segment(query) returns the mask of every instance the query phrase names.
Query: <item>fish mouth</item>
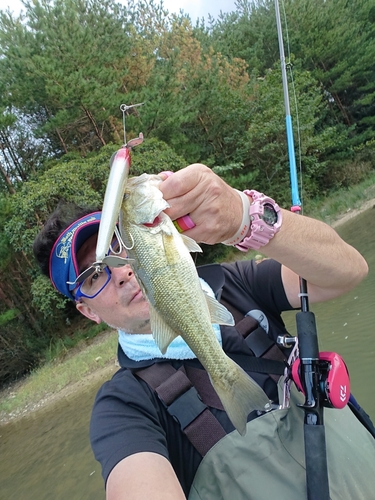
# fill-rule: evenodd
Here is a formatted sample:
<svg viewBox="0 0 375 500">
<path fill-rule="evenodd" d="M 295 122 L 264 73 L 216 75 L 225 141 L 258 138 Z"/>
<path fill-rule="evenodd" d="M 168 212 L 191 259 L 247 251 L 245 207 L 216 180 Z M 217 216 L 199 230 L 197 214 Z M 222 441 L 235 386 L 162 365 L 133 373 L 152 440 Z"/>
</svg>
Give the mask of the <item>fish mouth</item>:
<svg viewBox="0 0 375 500">
<path fill-rule="evenodd" d="M 149 228 L 151 228 L 155 227 L 160 224 L 161 220 L 161 218 L 162 217 L 158 216 L 154 219 L 154 221 L 150 223 L 143 223 L 143 225 Z"/>
</svg>

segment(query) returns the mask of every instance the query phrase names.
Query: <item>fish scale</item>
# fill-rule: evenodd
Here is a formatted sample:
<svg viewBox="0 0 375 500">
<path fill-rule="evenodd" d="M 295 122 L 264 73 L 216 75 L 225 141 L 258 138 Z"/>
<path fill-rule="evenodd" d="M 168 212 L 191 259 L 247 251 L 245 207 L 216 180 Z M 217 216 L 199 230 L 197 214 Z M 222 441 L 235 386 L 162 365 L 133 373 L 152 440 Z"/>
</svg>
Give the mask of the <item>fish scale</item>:
<svg viewBox="0 0 375 500">
<path fill-rule="evenodd" d="M 156 343 L 163 354 L 172 340 L 180 335 L 194 353 L 208 373 L 211 381 L 230 419 L 240 434 L 245 435 L 247 416 L 252 410 L 267 411 L 270 407 L 270 401 L 261 387 L 232 360 L 223 351 L 214 333 L 212 323 L 234 325 L 234 320 L 229 311 L 221 304 L 203 291 L 190 252 L 201 251 L 199 245 L 193 240 L 179 233 L 169 217 L 163 212 L 168 206 L 158 187 L 161 180 L 158 176 L 142 175 L 128 180 L 121 209 L 120 226 L 121 236 L 127 248 L 128 257 L 132 259 L 131 264 L 142 291 L 149 303 L 151 328 Z"/>
</svg>

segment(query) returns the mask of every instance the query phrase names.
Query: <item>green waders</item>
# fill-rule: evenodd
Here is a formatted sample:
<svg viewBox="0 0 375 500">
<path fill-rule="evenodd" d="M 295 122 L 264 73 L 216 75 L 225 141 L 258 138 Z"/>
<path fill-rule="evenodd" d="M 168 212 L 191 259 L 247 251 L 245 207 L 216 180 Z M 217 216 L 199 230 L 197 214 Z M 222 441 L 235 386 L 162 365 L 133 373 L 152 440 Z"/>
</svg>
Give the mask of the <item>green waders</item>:
<svg viewBox="0 0 375 500">
<path fill-rule="evenodd" d="M 189 496 L 189 500 L 306 500 L 305 458 L 303 433 L 304 419 L 304 411 L 295 405 L 304 401 L 302 397 L 293 386 L 290 408 L 270 412 L 253 420 L 247 424 L 247 434 L 243 437 L 236 431 L 224 437 L 209 450 L 198 468 Z M 330 494 L 331 500 L 375 500 L 375 440 L 355 416 L 349 408 L 341 409 L 324 409 L 324 421 L 326 436 Z"/>
</svg>

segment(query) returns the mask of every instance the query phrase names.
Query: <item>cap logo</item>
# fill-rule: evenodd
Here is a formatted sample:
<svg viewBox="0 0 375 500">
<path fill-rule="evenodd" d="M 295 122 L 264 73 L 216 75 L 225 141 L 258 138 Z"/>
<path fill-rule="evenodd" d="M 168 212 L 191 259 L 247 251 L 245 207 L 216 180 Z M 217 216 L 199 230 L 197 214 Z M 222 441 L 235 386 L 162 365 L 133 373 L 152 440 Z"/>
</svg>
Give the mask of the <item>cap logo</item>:
<svg viewBox="0 0 375 500">
<path fill-rule="evenodd" d="M 69 252 L 75 232 L 83 225 L 96 220 L 95 216 L 85 220 L 79 223 L 62 237 L 59 243 L 56 248 L 55 255 L 59 258 L 64 259 L 64 264 L 66 264 L 69 257 Z"/>
</svg>

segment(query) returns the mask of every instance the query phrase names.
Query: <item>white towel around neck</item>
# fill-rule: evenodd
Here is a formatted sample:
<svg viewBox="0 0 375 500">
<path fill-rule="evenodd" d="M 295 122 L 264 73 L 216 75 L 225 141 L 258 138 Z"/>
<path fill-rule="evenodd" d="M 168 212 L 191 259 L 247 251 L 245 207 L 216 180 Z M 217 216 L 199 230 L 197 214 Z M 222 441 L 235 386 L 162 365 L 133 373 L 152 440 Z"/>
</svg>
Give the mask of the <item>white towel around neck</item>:
<svg viewBox="0 0 375 500">
<path fill-rule="evenodd" d="M 195 359 L 195 355 L 186 343 L 181 336 L 176 337 L 169 345 L 165 354 L 163 355 L 160 351 L 152 335 L 153 334 L 131 334 L 118 329 L 119 337 L 119 343 L 124 353 L 131 359 L 135 361 L 151 360 L 159 358 L 166 359 L 178 359 L 182 360 L 189 359 Z M 202 288 L 206 293 L 212 297 L 214 297 L 213 289 L 200 277 Z M 221 332 L 218 324 L 212 324 L 216 337 L 221 345 L 222 343 Z"/>
</svg>

